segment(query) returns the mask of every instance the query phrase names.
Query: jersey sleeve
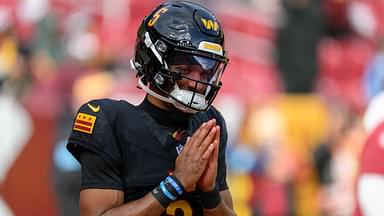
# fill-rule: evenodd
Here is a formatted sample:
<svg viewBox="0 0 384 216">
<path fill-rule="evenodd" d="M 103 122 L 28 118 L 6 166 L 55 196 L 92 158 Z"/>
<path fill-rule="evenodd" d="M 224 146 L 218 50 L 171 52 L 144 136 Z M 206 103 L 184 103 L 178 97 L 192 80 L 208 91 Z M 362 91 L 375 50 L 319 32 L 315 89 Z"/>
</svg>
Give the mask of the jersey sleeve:
<svg viewBox="0 0 384 216">
<path fill-rule="evenodd" d="M 81 106 L 78 111 L 73 122 L 72 131 L 69 138 L 67 146 L 68 151 L 82 164 L 82 170 L 86 172 L 81 174 L 84 180 L 85 175 L 91 174 L 93 176 L 93 182 L 87 181 L 87 186 L 94 184 L 96 187 L 100 185 L 106 177 L 110 176 L 114 177 L 108 181 L 104 181 L 106 187 L 113 188 L 118 187 L 114 184 L 117 182 L 115 177 L 120 176 L 121 166 L 121 153 L 119 150 L 118 142 L 115 135 L 116 131 L 114 130 L 117 113 L 115 105 L 113 101 L 101 100 L 93 100 Z M 90 152 L 95 155 L 90 160 L 88 156 L 83 157 L 84 152 Z M 90 165 L 94 159 L 96 164 L 99 166 Z M 105 173 L 107 169 L 109 173 Z"/>
<path fill-rule="evenodd" d="M 120 172 L 118 168 L 114 166 L 112 166 L 107 162 L 100 156 L 94 152 L 90 151 L 84 151 L 80 154 L 81 172 L 81 189 L 94 188 L 109 189 L 124 190 L 123 183 Z"/>
</svg>

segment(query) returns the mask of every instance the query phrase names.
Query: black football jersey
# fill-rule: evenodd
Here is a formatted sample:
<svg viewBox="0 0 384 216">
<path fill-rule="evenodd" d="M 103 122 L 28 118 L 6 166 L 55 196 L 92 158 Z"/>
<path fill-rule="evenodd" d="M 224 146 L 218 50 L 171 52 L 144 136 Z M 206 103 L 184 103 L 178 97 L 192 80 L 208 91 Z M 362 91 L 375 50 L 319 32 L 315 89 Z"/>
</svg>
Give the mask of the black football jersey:
<svg viewBox="0 0 384 216">
<path fill-rule="evenodd" d="M 144 110 L 125 101 L 118 101 L 106 99 L 91 101 L 81 106 L 77 113 L 67 147 L 76 159 L 80 161 L 81 153 L 85 151 L 93 152 L 103 159 L 109 168 L 110 172 L 115 172 L 122 179 L 117 183 L 112 183 L 95 178 L 88 178 L 85 184 L 82 177 L 82 188 L 101 188 L 116 189 L 124 191 L 125 202 L 129 202 L 143 197 L 157 186 L 174 168 L 177 156 L 185 143 L 185 139 L 175 139 L 169 129 L 165 129 Z M 224 120 L 220 113 L 213 106 L 206 112 L 200 112 L 190 116 L 185 134 L 190 135 L 204 122 L 215 117 L 217 123 L 221 128 L 221 140 L 219 151 L 218 172 L 216 182 L 220 191 L 228 189 L 226 178 L 226 170 L 225 153 L 227 138 L 227 133 Z M 198 192 L 191 192 L 185 194 L 167 208 L 163 215 L 202 215 L 201 201 Z"/>
</svg>

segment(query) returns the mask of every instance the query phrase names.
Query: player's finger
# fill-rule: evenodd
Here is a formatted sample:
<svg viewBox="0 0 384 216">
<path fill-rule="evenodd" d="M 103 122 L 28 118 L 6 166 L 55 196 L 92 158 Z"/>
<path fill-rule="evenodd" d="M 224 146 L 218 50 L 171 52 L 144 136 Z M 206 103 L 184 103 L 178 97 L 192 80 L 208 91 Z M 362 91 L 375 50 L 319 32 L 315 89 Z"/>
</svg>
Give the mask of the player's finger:
<svg viewBox="0 0 384 216">
<path fill-rule="evenodd" d="M 191 141 L 190 142 L 191 138 L 192 137 L 188 136 L 187 137 L 185 144 L 183 148 L 184 149 L 190 148 L 191 144 L 190 145 Z"/>
<path fill-rule="evenodd" d="M 188 149 L 191 149 L 191 137 L 189 136 L 188 135 L 185 143 L 181 152 L 181 154 L 185 154 L 191 150 Z"/>
<path fill-rule="evenodd" d="M 212 127 L 210 131 L 204 139 L 199 147 L 198 146 L 197 153 L 201 155 L 202 155 L 213 141 L 215 140 L 216 136 L 217 129 L 216 127 Z"/>
<path fill-rule="evenodd" d="M 215 149 L 214 143 L 213 145 L 212 142 L 203 154 L 202 157 L 203 160 L 208 160 L 210 157 L 212 153 Z"/>
<path fill-rule="evenodd" d="M 208 121 L 204 124 L 204 122 L 197 131 L 192 135 L 191 140 L 191 148 L 195 149 L 195 150 L 201 145 L 203 141 L 209 133 L 211 131 L 212 127 L 214 127 L 216 123 L 216 119 L 212 119 Z"/>
<path fill-rule="evenodd" d="M 196 151 L 201 148 L 202 148 L 205 150 L 211 141 L 205 142 L 207 140 L 207 136 L 210 141 L 214 135 L 215 132 L 211 130 L 213 129 L 215 125 L 215 121 L 213 120 L 209 120 L 211 121 L 208 121 L 206 126 L 196 134 L 194 141 L 195 143 L 195 151 Z M 203 144 L 206 143 L 205 145 Z M 204 145 L 203 147 L 201 146 Z"/>
<path fill-rule="evenodd" d="M 215 141 L 217 145 L 217 147 L 215 149 L 214 155 L 216 162 L 218 157 L 219 152 L 220 138 L 221 130 L 220 126 L 216 126 L 216 134 Z"/>
<path fill-rule="evenodd" d="M 211 157 L 213 161 L 217 164 L 219 152 L 219 147 L 220 149 L 219 144 L 219 143 L 216 139 L 214 142 L 214 148 L 215 146 L 214 151 L 212 157 Z"/>
<path fill-rule="evenodd" d="M 213 142 L 214 146 L 214 150 L 210 158 L 210 163 L 216 164 L 214 165 L 217 166 L 218 157 L 219 153 L 220 145 L 220 126 L 216 126 L 217 131 L 215 135 L 215 140 Z"/>
<path fill-rule="evenodd" d="M 200 131 L 207 127 L 207 123 L 209 122 L 206 122 L 202 123 L 198 129 L 194 132 L 190 138 L 191 138 L 190 142 L 191 144 L 189 145 L 193 145 L 194 142 L 195 144 L 195 141 L 194 141 L 199 133 L 200 133 Z"/>
</svg>

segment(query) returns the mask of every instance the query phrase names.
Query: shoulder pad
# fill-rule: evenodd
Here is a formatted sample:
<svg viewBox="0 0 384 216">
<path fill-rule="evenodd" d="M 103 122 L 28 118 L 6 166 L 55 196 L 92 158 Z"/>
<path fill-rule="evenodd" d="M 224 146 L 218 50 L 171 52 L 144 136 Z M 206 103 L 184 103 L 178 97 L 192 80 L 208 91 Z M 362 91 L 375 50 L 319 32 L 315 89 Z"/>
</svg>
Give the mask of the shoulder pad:
<svg viewBox="0 0 384 216">
<path fill-rule="evenodd" d="M 79 146 L 102 154 L 111 154 L 116 143 L 113 130 L 119 102 L 117 101 L 106 99 L 102 99 L 100 100 L 93 100 L 86 103 L 81 106 L 76 114 L 72 128 L 72 130 L 67 147 L 70 152 L 78 159 L 79 153 Z"/>
</svg>

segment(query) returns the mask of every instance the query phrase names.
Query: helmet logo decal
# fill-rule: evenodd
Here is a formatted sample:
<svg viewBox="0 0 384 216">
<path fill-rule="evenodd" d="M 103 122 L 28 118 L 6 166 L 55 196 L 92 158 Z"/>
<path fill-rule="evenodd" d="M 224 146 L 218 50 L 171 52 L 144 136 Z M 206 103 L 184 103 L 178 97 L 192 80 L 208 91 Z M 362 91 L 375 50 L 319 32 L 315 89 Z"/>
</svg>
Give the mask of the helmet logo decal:
<svg viewBox="0 0 384 216">
<path fill-rule="evenodd" d="M 164 7 L 160 9 L 153 15 L 153 17 L 149 20 L 148 25 L 150 27 L 152 27 L 156 22 L 159 18 L 161 14 L 165 13 L 169 10 L 168 9 Z"/>
<path fill-rule="evenodd" d="M 211 29 L 215 31 L 216 33 L 218 30 L 218 23 L 215 21 L 209 20 L 202 18 L 201 19 L 201 20 L 204 26 L 207 30 L 211 30 Z"/>
</svg>

